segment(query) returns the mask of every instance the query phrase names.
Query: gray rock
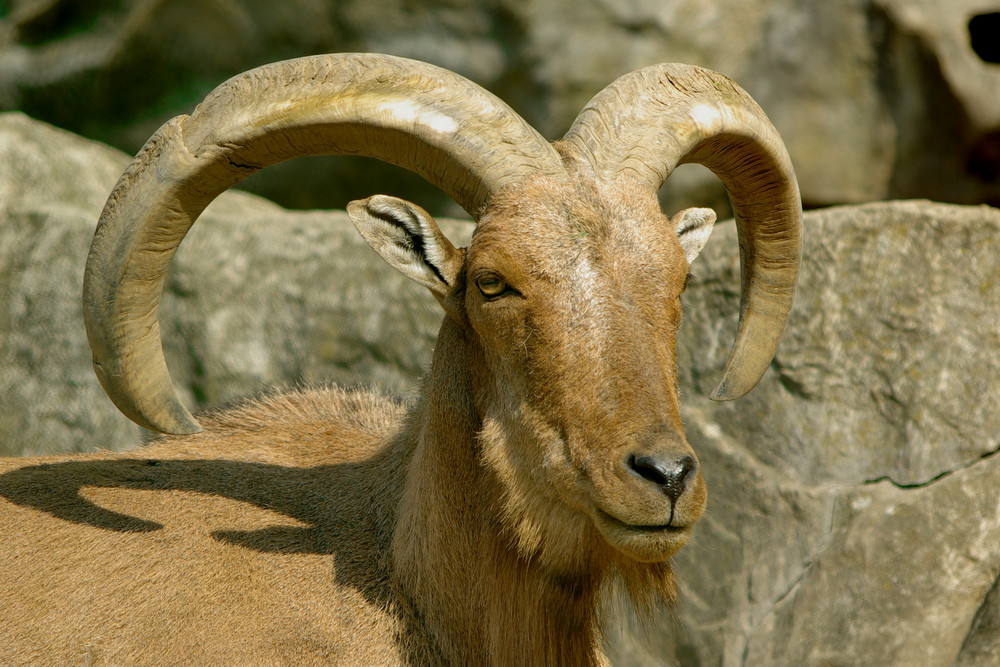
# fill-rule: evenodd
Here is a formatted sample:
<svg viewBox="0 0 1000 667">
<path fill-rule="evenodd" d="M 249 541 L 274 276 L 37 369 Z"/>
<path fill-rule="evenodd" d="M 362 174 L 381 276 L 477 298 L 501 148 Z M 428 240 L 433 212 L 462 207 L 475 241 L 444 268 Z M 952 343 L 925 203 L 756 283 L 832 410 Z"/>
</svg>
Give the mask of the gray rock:
<svg viewBox="0 0 1000 667">
<path fill-rule="evenodd" d="M 995 582 L 992 590 L 988 593 L 974 620 L 970 631 L 955 663 L 955 667 L 991 667 L 996 664 L 1000 651 L 1000 586 Z"/>
<path fill-rule="evenodd" d="M 1000 508 L 996 493 L 1000 479 L 1000 457 L 993 457 L 927 485 L 901 489 L 888 482 L 841 491 L 827 542 L 803 568 L 801 576 L 755 625 L 746 646 L 745 665 L 828 665 L 945 666 L 955 664 L 987 595 L 995 585 L 1000 567 Z"/>
<path fill-rule="evenodd" d="M 58 0 L 11 0 L 9 15 L 0 18 L 0 108 L 18 110 L 134 152 L 159 124 L 172 115 L 188 112 L 206 92 L 231 75 L 265 62 L 317 52 L 376 51 L 426 60 L 462 73 L 497 93 L 550 138 L 561 136 L 587 99 L 616 77 L 638 67 L 664 61 L 688 62 L 716 69 L 734 78 L 762 104 L 786 139 L 808 204 L 819 205 L 914 197 L 965 203 L 1000 202 L 1000 76 L 995 53 L 975 45 L 990 42 L 989 16 L 1000 11 L 1000 4 L 973 0 L 761 0 L 733 3 L 692 0 L 452 0 L 446 3 L 393 0 L 289 0 L 281 3 L 132 0 L 121 2 Z M 436 213 L 455 211 L 446 198 L 408 173 L 347 158 L 320 158 L 275 167 L 247 182 L 249 188 L 291 207 L 341 208 L 362 185 L 424 202 Z M 705 171 L 686 166 L 663 192 L 667 209 L 697 204 L 727 209 L 720 187 Z M 987 16 L 987 24 L 970 23 L 976 16 Z"/>
<path fill-rule="evenodd" d="M 803 263 L 795 307 L 773 367 L 752 394 L 734 403 L 713 404 L 704 397 L 721 370 L 735 327 L 738 275 L 733 226 L 721 225 L 693 268 L 678 353 L 688 436 L 701 458 L 709 489 L 709 508 L 693 540 L 676 558 L 685 595 L 652 654 L 634 660 L 633 636 L 618 628 L 618 664 L 747 665 L 997 665 L 1000 632 L 996 583 L 1000 567 L 1000 423 L 993 407 L 1000 384 L 1000 262 L 992 250 L 1000 236 L 1000 210 L 916 202 L 896 202 L 807 213 Z"/>
<path fill-rule="evenodd" d="M 1000 384 L 1000 267 L 994 248 L 1000 235 L 1000 210 L 988 207 L 957 207 L 920 202 L 899 202 L 819 211 L 806 215 L 804 256 L 795 306 L 770 375 L 747 399 L 711 407 L 712 420 L 785 475 L 808 482 L 850 482 L 888 478 L 900 484 L 920 484 L 956 467 L 971 464 L 1000 445 L 1000 417 L 986 402 Z M 681 376 L 702 395 L 707 393 L 725 359 L 737 306 L 738 262 L 735 251 L 716 252 L 720 245 L 736 247 L 725 227 L 692 269 L 696 280 L 689 292 L 686 327 L 693 338 L 682 337 L 679 356 Z"/>
<path fill-rule="evenodd" d="M 132 445 L 138 440 L 138 431 L 109 404 L 92 371 L 80 304 L 84 263 L 97 218 L 105 197 L 128 162 L 124 154 L 15 114 L 1 114 L 0 119 L 0 340 L 0 451 L 4 456 Z"/>
</svg>

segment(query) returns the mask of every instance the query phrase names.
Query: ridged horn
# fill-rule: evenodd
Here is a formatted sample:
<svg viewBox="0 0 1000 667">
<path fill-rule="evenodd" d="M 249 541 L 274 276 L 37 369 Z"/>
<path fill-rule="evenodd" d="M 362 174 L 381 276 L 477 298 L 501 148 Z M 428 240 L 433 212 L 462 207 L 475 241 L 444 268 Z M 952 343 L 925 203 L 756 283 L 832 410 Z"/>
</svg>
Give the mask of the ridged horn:
<svg viewBox="0 0 1000 667">
<path fill-rule="evenodd" d="M 621 77 L 597 94 L 584 108 L 562 141 L 574 155 L 588 164 L 598 178 L 613 178 L 627 172 L 656 192 L 676 166 L 683 163 L 699 163 L 711 169 L 727 187 L 737 222 L 741 261 L 741 305 L 737 335 L 721 379 L 711 397 L 719 401 L 741 397 L 756 385 L 772 360 L 792 304 L 800 255 L 801 205 L 796 178 L 784 144 L 765 114 L 743 89 L 721 74 L 689 65 L 663 64 L 641 69 Z"/>
<path fill-rule="evenodd" d="M 143 147 L 114 188 L 100 218 L 86 266 L 83 299 L 84 316 L 96 373 L 109 396 L 123 413 L 141 426 L 167 433 L 195 433 L 201 428 L 176 396 L 163 354 L 157 314 L 161 290 L 171 258 L 194 220 L 217 195 L 259 169 L 295 157 L 320 154 L 347 154 L 373 157 L 412 170 L 440 188 L 475 217 L 492 191 L 531 175 L 565 174 L 560 158 L 550 144 L 498 98 L 457 74 L 417 61 L 374 54 L 339 54 L 310 57 L 276 63 L 243 73 L 218 86 L 189 116 L 179 116 L 165 123 Z"/>
</svg>

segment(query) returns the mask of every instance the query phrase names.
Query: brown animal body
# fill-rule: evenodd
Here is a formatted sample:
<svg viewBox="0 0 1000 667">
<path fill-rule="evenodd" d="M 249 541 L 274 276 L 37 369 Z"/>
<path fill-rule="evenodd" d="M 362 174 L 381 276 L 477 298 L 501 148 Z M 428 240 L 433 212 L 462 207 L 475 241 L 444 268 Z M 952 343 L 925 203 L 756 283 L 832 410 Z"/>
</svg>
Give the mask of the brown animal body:
<svg viewBox="0 0 1000 667">
<path fill-rule="evenodd" d="M 790 305 L 798 257 L 799 211 L 794 177 L 777 134 L 745 93 L 720 75 L 684 66 L 660 65 L 625 76 L 594 99 L 562 141 L 549 145 L 501 102 L 460 77 L 427 65 L 385 56 L 340 55 L 280 63 L 239 76 L 219 88 L 191 115 L 167 123 L 139 154 L 108 200 L 88 261 L 84 306 L 97 373 L 112 399 L 132 420 L 170 434 L 132 452 L 6 461 L 0 475 L 0 663 L 215 664 L 603 664 L 596 613 L 601 592 L 621 585 L 641 606 L 674 596 L 669 557 L 685 544 L 705 507 L 706 491 L 696 457 L 683 436 L 676 382 L 675 338 L 688 266 L 706 240 L 715 215 L 696 208 L 667 219 L 659 210 L 655 191 L 678 162 L 698 160 L 714 169 L 728 186 L 740 226 L 744 276 L 740 331 L 717 396 L 730 399 L 750 390 L 770 362 Z M 389 263 L 432 291 L 446 312 L 423 393 L 410 407 L 374 395 L 321 388 L 274 394 L 194 419 L 175 399 L 160 349 L 155 307 L 171 255 L 198 214 L 214 196 L 256 169 L 290 157 L 321 152 L 366 154 L 413 169 L 444 189 L 474 216 L 479 224 L 468 249 L 454 248 L 424 210 L 385 195 L 350 204 L 349 211 L 361 234 Z"/>
</svg>

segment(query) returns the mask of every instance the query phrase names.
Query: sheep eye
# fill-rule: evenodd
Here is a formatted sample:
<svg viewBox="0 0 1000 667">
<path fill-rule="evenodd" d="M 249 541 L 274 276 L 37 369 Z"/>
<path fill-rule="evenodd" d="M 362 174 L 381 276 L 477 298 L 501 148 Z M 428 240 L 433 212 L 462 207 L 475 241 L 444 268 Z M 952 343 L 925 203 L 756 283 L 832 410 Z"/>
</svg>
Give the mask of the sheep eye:
<svg viewBox="0 0 1000 667">
<path fill-rule="evenodd" d="M 476 286 L 484 296 L 488 298 L 498 296 L 507 290 L 507 285 L 503 278 L 495 274 L 488 273 L 478 276 L 475 280 Z"/>
</svg>

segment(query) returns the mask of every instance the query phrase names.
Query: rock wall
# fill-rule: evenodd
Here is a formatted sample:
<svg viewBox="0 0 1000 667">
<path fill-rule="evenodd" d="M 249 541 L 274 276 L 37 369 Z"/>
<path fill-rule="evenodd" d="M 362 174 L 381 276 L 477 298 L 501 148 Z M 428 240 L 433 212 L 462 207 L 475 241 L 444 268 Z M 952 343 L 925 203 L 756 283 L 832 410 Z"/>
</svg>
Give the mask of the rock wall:
<svg viewBox="0 0 1000 667">
<path fill-rule="evenodd" d="M 909 201 L 833 208 L 806 214 L 802 278 L 788 330 L 771 369 L 750 396 L 732 403 L 712 403 L 705 396 L 720 372 L 735 330 L 739 283 L 735 228 L 721 223 L 693 269 L 678 353 L 686 429 L 703 465 L 710 492 L 709 508 L 692 541 L 675 559 L 684 590 L 680 604 L 645 634 L 625 621 L 608 625 L 608 644 L 616 665 L 993 666 L 1000 654 L 1000 456 L 1000 421 L 994 408 L 1000 377 L 1000 261 L 1000 210 Z M 177 383 L 191 406 L 213 405 L 269 385 L 306 381 L 369 382 L 390 391 L 407 391 L 426 363 L 440 315 L 433 298 L 388 268 L 364 246 L 341 212 L 291 212 L 248 194 L 231 192 L 212 203 L 177 254 L 163 304 L 165 348 Z M 127 162 L 125 155 L 15 113 L 0 115 L 0 417 L 2 454 L 129 447 L 142 436 L 107 400 L 92 373 L 78 304 L 86 251 L 102 202 Z M 467 222 L 444 223 L 450 237 L 462 244 L 471 230 Z"/>
<path fill-rule="evenodd" d="M 617 76 L 642 66 L 663 61 L 689 62 L 724 72 L 749 90 L 771 116 L 788 144 L 808 206 L 918 197 L 959 203 L 1000 202 L 1000 57 L 995 49 L 1000 0 L 756 0 L 736 3 L 699 0 L 337 0 L 231 1 L 171 0 L 8 0 L 6 16 L 0 16 L 0 109 L 17 110 L 134 153 L 158 125 L 171 116 L 187 112 L 213 87 L 233 74 L 270 61 L 320 52 L 375 51 L 423 59 L 460 72 L 497 93 L 549 138 L 559 138 L 588 99 Z M 274 168 L 248 181 L 249 188 L 289 207 L 342 208 L 347 200 L 385 190 L 418 201 L 434 213 L 455 212 L 445 197 L 408 173 L 347 158 L 315 159 Z M 715 180 L 700 168 L 682 168 L 663 191 L 667 209 L 699 203 L 724 211 L 727 204 Z"/>
<path fill-rule="evenodd" d="M 725 362 L 739 301 L 735 228 L 721 225 L 692 269 L 697 280 L 689 287 L 679 357 L 687 435 L 701 458 L 709 490 L 709 508 L 691 544 L 677 556 L 679 576 L 687 588 L 676 622 L 667 623 L 656 652 L 620 664 L 649 664 L 667 654 L 683 665 L 840 665 L 996 665 L 1000 656 L 996 584 L 1000 566 L 1000 426 L 993 408 L 1000 382 L 1000 263 L 993 249 L 1000 238 L 1000 210 L 988 207 L 964 207 L 912 201 L 827 209 L 806 215 L 802 270 L 795 306 L 775 361 L 760 385 L 743 400 L 719 404 L 704 398 Z M 633 652 L 638 642 L 621 640 Z"/>
</svg>

